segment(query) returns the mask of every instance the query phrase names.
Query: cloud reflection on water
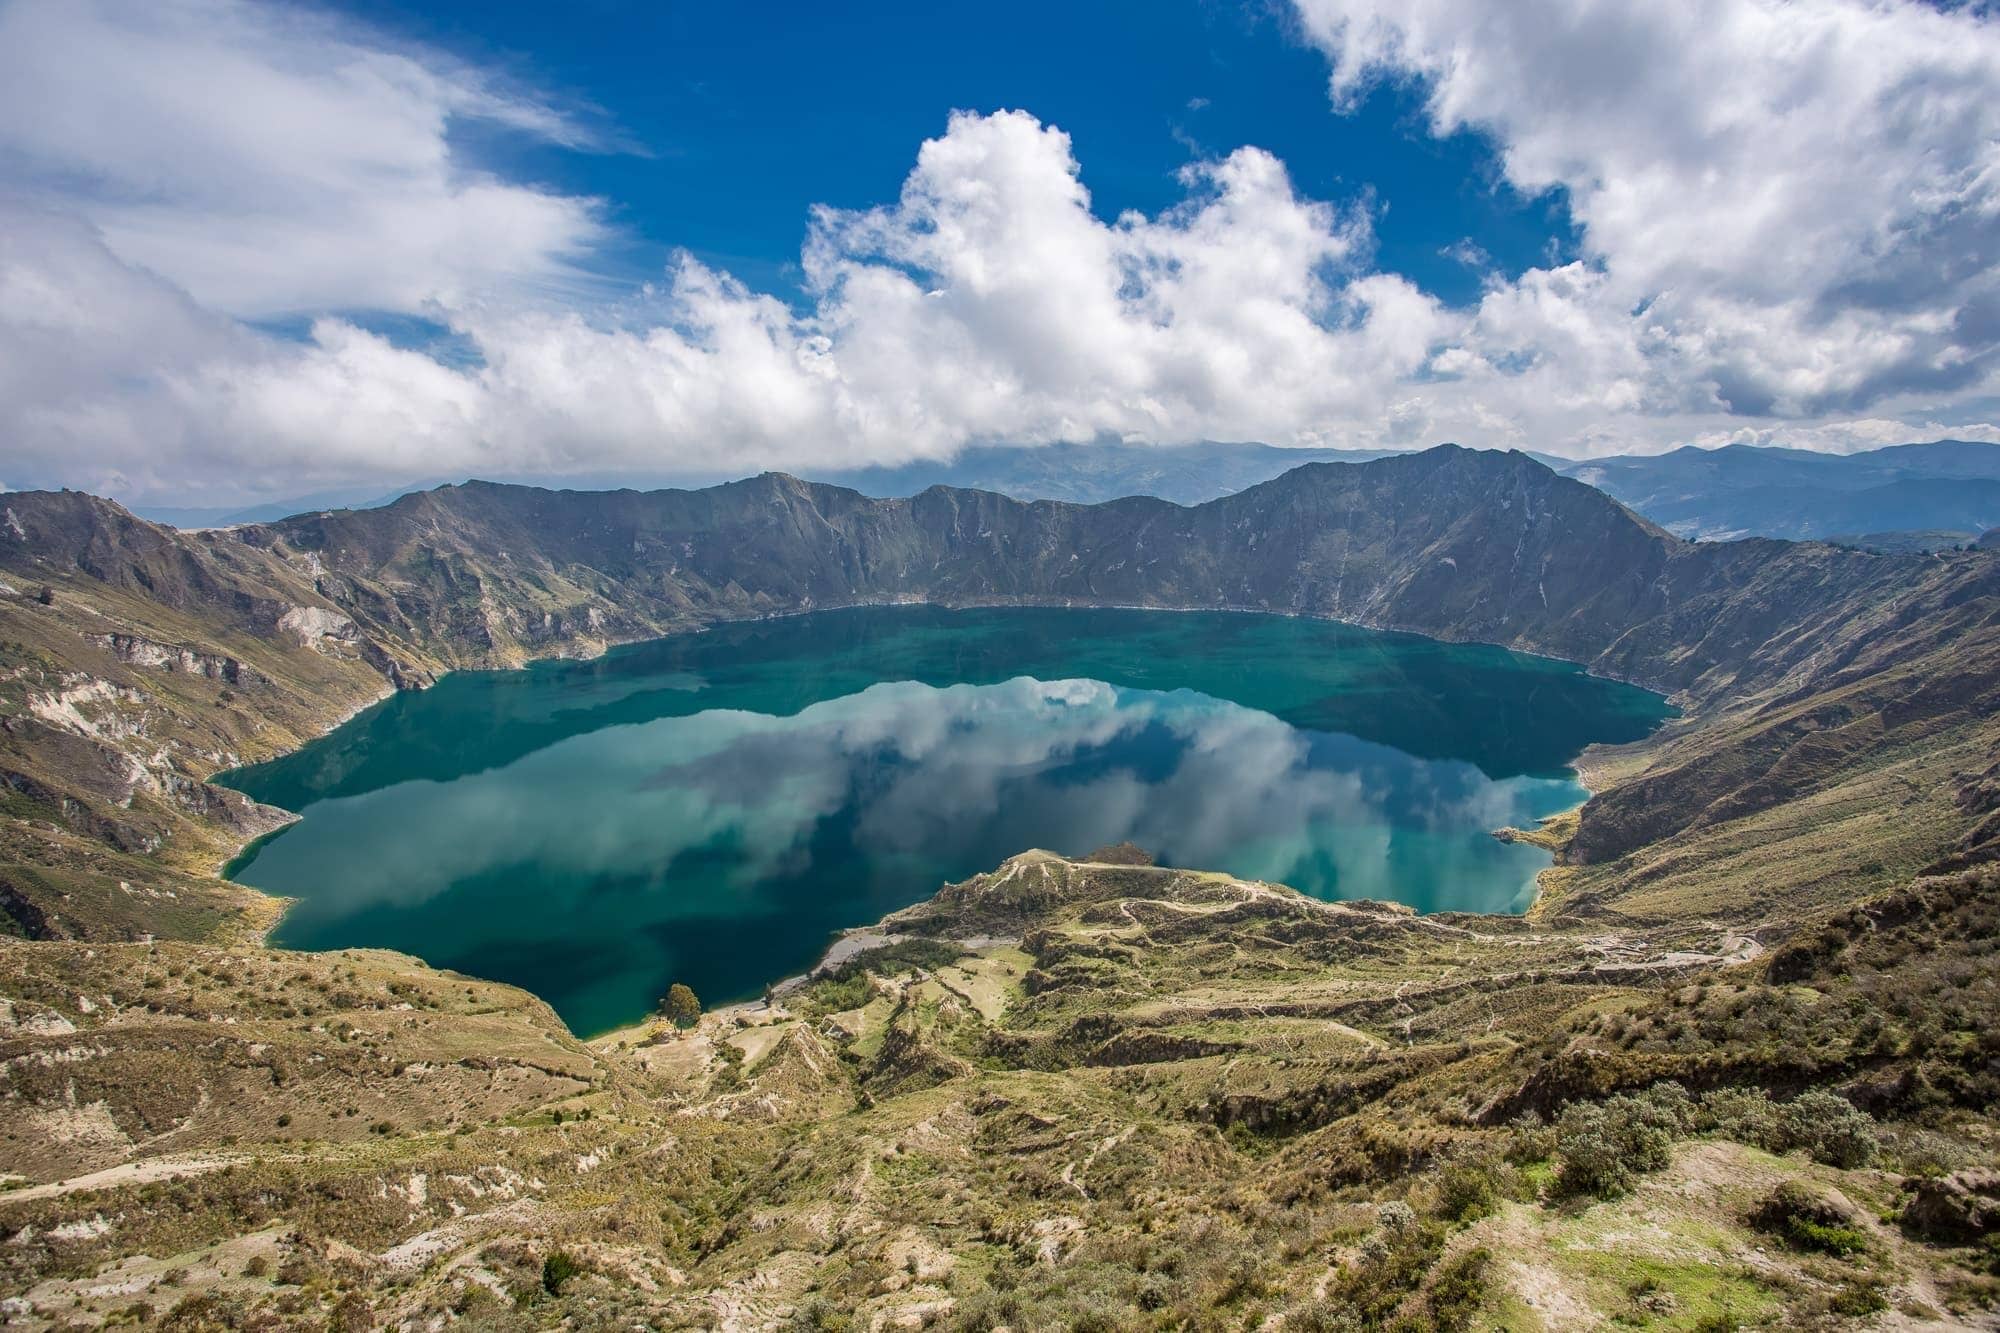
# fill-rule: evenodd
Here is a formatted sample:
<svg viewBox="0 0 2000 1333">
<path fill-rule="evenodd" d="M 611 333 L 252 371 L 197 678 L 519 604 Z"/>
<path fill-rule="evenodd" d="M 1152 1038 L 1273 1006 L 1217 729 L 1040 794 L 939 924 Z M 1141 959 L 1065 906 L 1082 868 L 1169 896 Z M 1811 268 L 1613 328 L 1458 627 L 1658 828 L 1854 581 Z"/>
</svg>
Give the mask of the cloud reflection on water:
<svg viewBox="0 0 2000 1333">
<path fill-rule="evenodd" d="M 764 885 L 809 873 L 831 825 L 881 876 L 922 875 L 899 895 L 913 901 L 969 856 L 984 855 L 960 874 L 1032 845 L 1073 853 L 1128 838 L 1172 863 L 1282 881 L 1323 896 L 1396 898 L 1422 908 L 1505 910 L 1521 905 L 1540 854 L 1494 843 L 1486 831 L 1565 807 L 1583 795 L 1573 782 L 1529 778 L 1489 779 L 1468 762 L 1421 760 L 1353 737 L 1299 730 L 1268 714 L 1186 691 L 1154 694 L 1083 680 L 1044 682 L 1022 677 L 989 686 L 883 683 L 784 717 L 722 709 L 575 735 L 500 767 L 443 783 L 414 781 L 310 806 L 296 828 L 267 846 L 243 875 L 247 882 L 307 898 L 291 926 L 318 926 L 363 909 L 406 909 L 504 868 L 532 867 L 557 900 L 607 880 L 643 885 L 647 919 L 661 922 L 756 903 Z M 669 868 L 698 857 L 700 882 L 679 883 Z"/>
</svg>

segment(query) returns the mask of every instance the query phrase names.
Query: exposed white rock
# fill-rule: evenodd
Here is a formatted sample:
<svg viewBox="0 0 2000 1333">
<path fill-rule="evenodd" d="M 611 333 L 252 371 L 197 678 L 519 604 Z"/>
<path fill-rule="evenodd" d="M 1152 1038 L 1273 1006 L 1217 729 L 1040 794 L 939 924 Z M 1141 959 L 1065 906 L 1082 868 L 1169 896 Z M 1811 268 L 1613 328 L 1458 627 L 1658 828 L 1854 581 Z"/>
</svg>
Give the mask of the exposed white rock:
<svg viewBox="0 0 2000 1333">
<path fill-rule="evenodd" d="M 78 1220 L 53 1226 L 46 1234 L 49 1239 L 57 1241 L 77 1241 L 95 1239 L 108 1233 L 111 1227 L 101 1214 L 94 1214 L 91 1218 Z"/>
<path fill-rule="evenodd" d="M 180 645 L 166 644 L 137 635 L 113 633 L 86 636 L 128 664 L 236 682 L 245 679 L 256 680 L 256 675 L 229 656 L 204 652 Z"/>
<path fill-rule="evenodd" d="M 138 727 L 113 717 L 92 719 L 82 711 L 85 706 L 117 702 L 138 703 L 141 698 L 136 691 L 120 688 L 107 681 L 77 675 L 67 678 L 73 683 L 57 691 L 30 694 L 26 701 L 30 714 L 47 723 L 94 739 L 138 734 Z"/>
<path fill-rule="evenodd" d="M 355 629 L 353 621 L 348 617 L 329 608 L 302 606 L 291 606 L 278 618 L 278 628 L 297 637 L 303 645 L 316 645 L 319 640 L 328 636 L 340 638 L 352 637 Z"/>
</svg>

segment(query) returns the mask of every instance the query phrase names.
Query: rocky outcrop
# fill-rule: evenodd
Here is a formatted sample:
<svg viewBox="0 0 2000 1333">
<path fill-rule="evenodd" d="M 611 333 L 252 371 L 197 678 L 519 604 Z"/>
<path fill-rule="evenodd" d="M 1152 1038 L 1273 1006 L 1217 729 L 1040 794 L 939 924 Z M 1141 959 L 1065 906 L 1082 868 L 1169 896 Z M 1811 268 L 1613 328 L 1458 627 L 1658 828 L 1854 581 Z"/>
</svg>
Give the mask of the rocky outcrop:
<svg viewBox="0 0 2000 1333">
<path fill-rule="evenodd" d="M 1939 1178 L 1916 1180 L 1913 1197 L 1901 1215 L 1904 1225 L 1918 1234 L 1954 1243 L 1973 1243 L 2000 1231 L 2000 1170 L 1976 1167 Z"/>
<path fill-rule="evenodd" d="M 278 630 L 296 637 L 302 645 L 314 645 L 324 638 L 333 638 L 350 640 L 356 637 L 355 623 L 347 616 L 329 608 L 313 606 L 288 606 L 277 617 L 276 625 Z"/>
<path fill-rule="evenodd" d="M 922 1030 L 910 1014 L 899 1012 L 890 1022 L 878 1051 L 863 1073 L 862 1084 L 871 1096 L 884 1098 L 903 1095 L 959 1078 L 971 1072 L 971 1067 L 967 1062 L 940 1049 Z"/>
<path fill-rule="evenodd" d="M 263 679 L 233 657 L 199 650 L 185 646 L 160 643 L 136 634 L 114 633 L 87 636 L 89 640 L 104 648 L 120 661 L 132 665 L 203 676 L 235 685 L 259 684 Z"/>
</svg>

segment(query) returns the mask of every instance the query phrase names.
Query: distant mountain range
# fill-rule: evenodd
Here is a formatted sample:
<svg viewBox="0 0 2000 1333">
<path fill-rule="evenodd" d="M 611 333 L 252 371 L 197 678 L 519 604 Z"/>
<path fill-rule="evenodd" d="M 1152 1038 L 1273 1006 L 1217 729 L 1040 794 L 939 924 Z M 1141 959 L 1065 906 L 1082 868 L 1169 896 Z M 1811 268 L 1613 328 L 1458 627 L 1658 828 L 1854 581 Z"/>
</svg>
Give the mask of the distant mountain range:
<svg viewBox="0 0 2000 1333">
<path fill-rule="evenodd" d="M 1848 538 L 1861 545 L 1897 544 L 1895 534 L 1926 534 L 1928 547 L 1963 544 L 2000 523 L 2000 444 L 1948 440 L 1894 446 L 1846 456 L 1794 449 L 1734 445 L 1712 450 L 1686 447 L 1658 456 L 1619 456 L 1561 464 L 1560 472 L 1597 487 L 1681 537 L 1704 539 L 1768 536 L 1801 539 Z"/>
<path fill-rule="evenodd" d="M 1599 489 L 1680 537 L 1710 541 L 1752 536 L 1831 540 L 1881 550 L 1934 550 L 1973 543 L 2000 524 L 2000 444 L 1947 440 L 1838 455 L 1795 449 L 1734 445 L 1712 450 L 1688 446 L 1659 456 L 1621 455 L 1580 461 L 1530 454 L 1557 471 Z M 934 486 L 994 492 L 1020 499 L 1092 504 L 1129 496 L 1150 496 L 1187 507 L 1231 495 L 1312 462 L 1361 463 L 1393 454 L 1382 450 L 1310 449 L 1209 442 L 1179 447 L 1103 443 L 973 447 L 951 459 L 855 469 L 805 469 L 803 479 L 847 487 L 874 498 L 910 497 Z M 330 491 L 247 507 L 198 508 L 134 505 L 133 513 L 180 528 L 227 527 L 334 509 L 370 509 L 439 483 L 434 479 L 386 491 Z M 553 488 L 604 489 L 662 479 L 596 476 L 535 478 Z M 670 485 L 711 485 L 731 478 L 706 475 L 666 478 Z"/>
<path fill-rule="evenodd" d="M 875 498 L 901 498 L 938 485 L 1005 494 L 1018 499 L 1096 503 L 1141 494 L 1188 506 L 1229 495 L 1311 462 L 1363 462 L 1397 452 L 1384 450 L 1284 448 L 1266 445 L 1209 442 L 1182 446 L 1127 445 L 1114 443 L 974 446 L 949 459 L 847 469 L 796 469 L 803 479 L 848 487 Z M 240 526 L 325 510 L 379 508 L 406 494 L 472 478 L 433 477 L 385 491 L 378 487 L 335 489 L 249 506 L 177 506 L 133 502 L 130 511 L 148 520 L 184 529 Z M 518 476 L 511 481 L 557 489 L 604 490 L 623 488 L 700 487 L 743 479 L 743 474 L 706 472 L 645 475 Z"/>
<path fill-rule="evenodd" d="M 805 470 L 805 479 L 849 487 L 875 498 L 911 496 L 936 485 L 997 492 L 1022 500 L 1053 500 L 1089 504 L 1135 495 L 1150 496 L 1182 505 L 1194 505 L 1233 494 L 1311 462 L 1360 463 L 1391 455 L 1389 450 L 1310 449 L 1210 442 L 1181 446 L 1058 444 L 1036 447 L 986 446 L 967 449 L 951 460 L 839 471 Z"/>
<path fill-rule="evenodd" d="M 298 514 L 333 509 L 369 509 L 385 505 L 406 494 L 444 484 L 440 478 L 383 491 L 379 486 L 329 490 L 246 506 L 182 506 L 135 503 L 130 511 L 150 521 L 186 530 L 229 527 L 272 522 Z"/>
</svg>

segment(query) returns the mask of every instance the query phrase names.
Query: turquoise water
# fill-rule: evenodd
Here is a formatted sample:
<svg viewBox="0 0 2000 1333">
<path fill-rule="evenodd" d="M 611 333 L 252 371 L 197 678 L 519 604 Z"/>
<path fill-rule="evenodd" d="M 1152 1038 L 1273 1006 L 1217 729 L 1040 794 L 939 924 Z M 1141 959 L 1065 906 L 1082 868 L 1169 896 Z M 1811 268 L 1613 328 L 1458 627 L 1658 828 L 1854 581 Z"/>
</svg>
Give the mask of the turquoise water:
<svg viewBox="0 0 2000 1333">
<path fill-rule="evenodd" d="M 1128 838 L 1170 863 L 1283 882 L 1322 898 L 1389 897 L 1425 910 L 1520 911 L 1547 854 L 1490 838 L 1492 828 L 1530 823 L 1584 798 L 1566 764 L 1588 743 L 1638 739 L 1668 714 L 1660 697 L 1547 659 L 1295 618 L 1232 614 L 900 607 L 847 610 L 734 626 L 617 649 L 597 660 L 450 675 L 429 691 L 397 695 L 295 754 L 221 779 L 302 819 L 241 857 L 232 878 L 297 900 L 274 937 L 291 948 L 388 947 L 541 994 L 581 1033 L 602 1031 L 643 1015 L 675 979 L 711 1003 L 743 997 L 810 964 L 834 929 L 867 922 L 1032 846 L 1074 855 Z"/>
</svg>

